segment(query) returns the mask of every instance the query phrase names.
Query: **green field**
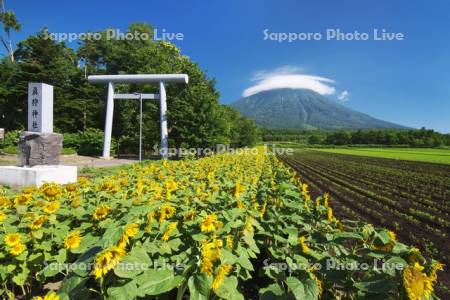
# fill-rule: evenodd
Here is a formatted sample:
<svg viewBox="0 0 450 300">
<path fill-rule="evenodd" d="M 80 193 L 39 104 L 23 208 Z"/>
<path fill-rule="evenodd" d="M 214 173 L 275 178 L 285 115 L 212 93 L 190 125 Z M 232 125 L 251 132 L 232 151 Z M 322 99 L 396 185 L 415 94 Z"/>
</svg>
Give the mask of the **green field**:
<svg viewBox="0 0 450 300">
<path fill-rule="evenodd" d="M 450 150 L 444 149 L 415 148 L 414 148 L 329 148 L 325 149 L 313 149 L 319 151 L 344 154 L 373 157 L 386 158 L 406 160 L 428 162 L 435 163 L 450 164 Z"/>
</svg>

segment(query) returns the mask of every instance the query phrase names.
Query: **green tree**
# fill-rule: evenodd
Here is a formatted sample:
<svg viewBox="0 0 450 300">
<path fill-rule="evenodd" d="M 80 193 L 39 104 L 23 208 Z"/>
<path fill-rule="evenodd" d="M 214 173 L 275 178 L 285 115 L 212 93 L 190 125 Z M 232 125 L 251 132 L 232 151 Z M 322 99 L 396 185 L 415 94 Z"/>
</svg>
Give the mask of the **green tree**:
<svg viewBox="0 0 450 300">
<path fill-rule="evenodd" d="M 207 76 L 199 67 L 186 56 L 182 55 L 179 49 L 169 42 L 152 40 L 153 28 L 146 24 L 131 24 L 127 32 L 146 34 L 151 38 L 144 40 L 116 40 L 107 39 L 107 32 L 102 32 L 102 39 L 83 41 L 78 51 L 78 57 L 86 62 L 87 71 L 91 74 L 152 73 L 187 73 L 190 79 L 187 86 L 168 84 L 168 118 L 170 145 L 174 147 L 208 147 L 227 140 L 226 131 L 226 121 L 220 113 L 219 94 L 215 88 L 215 81 Z M 123 101 L 118 104 L 114 117 L 114 135 L 118 137 L 138 132 L 138 106 L 128 101 Z M 159 142 L 159 108 L 157 104 L 147 102 L 145 106 L 144 133 L 151 138 L 146 139 L 147 146 Z M 130 85 L 116 87 L 123 92 L 158 92 L 157 85 Z"/>
<path fill-rule="evenodd" d="M 44 30 L 19 43 L 15 53 L 16 63 L 12 64 L 5 60 L 0 65 L 0 80 L 0 105 L 2 121 L 2 125 L 9 130 L 24 127 L 27 120 L 27 87 L 29 82 L 44 82 L 54 86 L 54 113 L 55 127 L 64 132 L 75 132 L 90 127 L 99 127 L 102 120 L 103 102 L 104 92 L 98 88 L 88 84 L 84 78 L 83 72 L 78 66 L 78 60 L 74 51 L 63 43 L 58 43 L 47 38 Z"/>
<path fill-rule="evenodd" d="M 20 31 L 22 25 L 18 21 L 13 11 L 5 9 L 4 2 L 3 0 L 0 0 L 0 22 L 3 26 L 3 30 L 7 38 L 0 36 L 0 40 L 5 48 L 8 54 L 8 56 L 11 62 L 14 62 L 14 52 L 12 44 L 11 31 Z"/>
<path fill-rule="evenodd" d="M 238 111 L 231 107 L 223 104 L 222 109 L 222 115 L 225 117 L 227 126 L 226 131 L 229 138 L 228 143 L 233 147 L 254 146 L 257 142 L 261 141 L 261 132 L 259 128 L 254 121 L 248 118 L 241 115 Z"/>
</svg>

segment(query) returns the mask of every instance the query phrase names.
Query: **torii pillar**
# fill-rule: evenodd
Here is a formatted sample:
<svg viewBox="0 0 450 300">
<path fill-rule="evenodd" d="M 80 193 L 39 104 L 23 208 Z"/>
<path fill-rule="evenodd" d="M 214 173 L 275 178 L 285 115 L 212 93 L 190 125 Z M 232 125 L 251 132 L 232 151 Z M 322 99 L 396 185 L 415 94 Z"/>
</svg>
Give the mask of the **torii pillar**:
<svg viewBox="0 0 450 300">
<path fill-rule="evenodd" d="M 129 84 L 134 83 L 139 83 L 143 84 L 148 83 L 158 83 L 160 92 L 159 98 L 160 100 L 160 115 L 161 137 L 161 152 L 163 158 L 168 158 L 168 140 L 167 117 L 167 104 L 165 83 L 188 83 L 188 74 L 136 74 L 134 75 L 93 75 L 88 77 L 88 81 L 93 84 L 108 84 L 108 90 L 105 125 L 103 157 L 101 158 L 110 159 L 110 153 L 112 130 L 115 94 L 114 93 L 114 84 L 117 83 Z"/>
</svg>

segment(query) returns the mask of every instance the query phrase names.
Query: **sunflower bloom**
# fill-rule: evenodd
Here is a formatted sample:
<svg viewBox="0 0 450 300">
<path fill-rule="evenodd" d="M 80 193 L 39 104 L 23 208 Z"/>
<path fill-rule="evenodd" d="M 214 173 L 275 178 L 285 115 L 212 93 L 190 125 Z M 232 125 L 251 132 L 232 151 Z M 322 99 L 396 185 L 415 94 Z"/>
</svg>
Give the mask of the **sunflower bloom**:
<svg viewBox="0 0 450 300">
<path fill-rule="evenodd" d="M 70 183 L 71 184 L 67 184 L 65 187 L 65 190 L 68 192 L 75 192 L 77 188 L 76 184 Z"/>
<path fill-rule="evenodd" d="M 226 244 L 227 248 L 232 249 L 233 247 L 233 237 L 230 235 L 229 234 L 226 238 Z"/>
<path fill-rule="evenodd" d="M 0 207 L 7 207 L 11 206 L 11 202 L 7 197 L 1 196 L 0 199 Z"/>
<path fill-rule="evenodd" d="M 409 266 L 403 270 L 403 285 L 410 300 L 417 300 L 428 299 L 433 291 L 433 280 L 426 275 L 423 271 L 424 267 L 417 263 L 416 262 L 413 266 Z"/>
<path fill-rule="evenodd" d="M 443 269 L 444 265 L 440 263 L 436 263 L 432 266 L 429 277 L 431 278 L 433 282 L 436 282 L 437 278 L 437 271 L 443 271 Z"/>
<path fill-rule="evenodd" d="M 328 207 L 327 210 L 327 216 L 328 222 L 332 222 L 334 219 L 333 215 L 333 211 L 331 207 Z"/>
<path fill-rule="evenodd" d="M 68 235 L 64 240 L 64 247 L 69 250 L 78 248 L 80 245 L 81 241 L 80 232 L 78 231 L 73 231 L 72 233 L 68 234 Z"/>
<path fill-rule="evenodd" d="M 214 214 L 212 214 L 205 217 L 200 225 L 200 228 L 202 232 L 212 232 L 216 230 L 216 226 L 215 225 L 217 221 L 217 216 Z"/>
<path fill-rule="evenodd" d="M 308 193 L 308 184 L 304 183 L 301 185 L 301 192 L 303 196 L 308 195 L 309 191 Z"/>
<path fill-rule="evenodd" d="M 225 278 L 230 272 L 232 268 L 232 266 L 228 264 L 224 264 L 218 268 L 217 272 L 212 284 L 212 289 L 215 290 L 216 290 L 222 285 L 223 281 Z"/>
<path fill-rule="evenodd" d="M 318 298 L 319 300 L 323 292 L 323 288 L 322 283 L 318 277 L 313 273 L 310 273 L 314 280 L 317 286 L 319 291 Z"/>
<path fill-rule="evenodd" d="M 211 276 L 214 262 L 218 260 L 220 257 L 220 249 L 222 248 L 223 244 L 221 240 L 213 239 L 213 241 L 209 242 L 205 242 L 203 243 L 201 248 L 202 256 L 201 267 L 201 271 Z"/>
<path fill-rule="evenodd" d="M 239 198 L 240 195 L 245 192 L 245 187 L 240 184 L 242 183 L 238 180 L 236 183 L 233 195 L 235 198 Z"/>
<path fill-rule="evenodd" d="M 161 239 L 163 240 L 161 241 L 168 241 L 172 233 L 176 230 L 178 222 L 173 222 L 169 224 L 164 234 Z"/>
<path fill-rule="evenodd" d="M 17 243 L 19 244 L 16 244 L 10 248 L 10 253 L 13 255 L 17 256 L 21 254 L 26 248 L 22 243 Z"/>
<path fill-rule="evenodd" d="M 31 194 L 37 191 L 37 190 L 36 186 L 28 186 L 30 187 L 26 187 L 22 192 L 25 194 Z"/>
<path fill-rule="evenodd" d="M 305 197 L 305 208 L 309 210 L 309 205 L 311 202 L 311 196 L 308 194 L 306 194 Z"/>
<path fill-rule="evenodd" d="M 78 208 L 81 204 L 81 200 L 79 196 L 78 195 L 74 195 L 72 198 L 72 200 L 70 206 L 73 208 Z"/>
<path fill-rule="evenodd" d="M 78 183 L 79 185 L 84 187 L 88 185 L 89 183 L 89 182 L 88 178 L 84 177 L 79 177 L 78 179 Z"/>
<path fill-rule="evenodd" d="M 96 261 L 93 273 L 97 280 L 105 275 L 119 263 L 126 253 L 124 250 L 116 246 L 113 246 L 104 251 L 96 257 Z"/>
<path fill-rule="evenodd" d="M 47 216 L 40 216 L 33 220 L 32 222 L 29 226 L 30 229 L 35 230 L 39 230 L 45 222 L 47 220 Z"/>
<path fill-rule="evenodd" d="M 110 209 L 109 206 L 103 204 L 101 205 L 95 209 L 93 216 L 93 219 L 97 221 L 101 220 L 106 218 L 108 214 Z"/>
<path fill-rule="evenodd" d="M 328 208 L 329 204 L 328 201 L 329 203 L 329 193 L 324 193 L 324 206 Z"/>
<path fill-rule="evenodd" d="M 0 222 L 3 222 L 6 218 L 6 214 L 2 211 L 0 211 Z"/>
<path fill-rule="evenodd" d="M 49 199 L 53 199 L 61 195 L 61 190 L 59 185 L 54 183 L 47 183 L 42 186 L 41 191 L 44 196 Z"/>
<path fill-rule="evenodd" d="M 122 249 L 126 249 L 125 248 L 129 243 L 129 239 L 133 237 L 138 233 L 139 229 L 139 225 L 135 223 L 133 223 L 126 226 L 122 235 L 118 243 L 118 247 Z"/>
<path fill-rule="evenodd" d="M 52 214 L 57 211 L 60 207 L 60 206 L 59 202 L 55 201 L 52 202 L 44 206 L 42 209 L 45 213 Z"/>
<path fill-rule="evenodd" d="M 306 243 L 305 241 L 305 237 L 304 236 L 300 236 L 298 240 L 301 248 L 301 250 L 304 254 L 308 254 L 309 253 L 311 249 L 309 247 Z"/>
<path fill-rule="evenodd" d="M 8 234 L 4 237 L 4 241 L 7 246 L 12 247 L 16 245 L 21 243 L 21 235 L 18 233 L 11 233 L 9 234 Z"/>
<path fill-rule="evenodd" d="M 252 233 L 254 232 L 253 223 L 253 218 L 250 216 L 249 215 L 246 219 L 246 224 L 245 222 L 244 228 L 243 230 L 244 234 Z"/>
<path fill-rule="evenodd" d="M 415 247 L 414 247 L 410 249 L 409 252 L 407 259 L 407 260 L 411 265 L 415 263 L 422 263 L 424 259 L 421 254 L 419 249 Z"/>
<path fill-rule="evenodd" d="M 58 300 L 61 298 L 54 292 L 52 291 L 48 293 L 43 297 L 41 296 L 37 296 L 32 299 L 35 300 Z"/>
<path fill-rule="evenodd" d="M 164 204 L 160 207 L 159 216 L 159 223 L 162 223 L 163 221 L 172 217 L 175 215 L 176 209 L 172 206 L 169 204 Z"/>
<path fill-rule="evenodd" d="M 21 194 L 16 196 L 13 201 L 15 206 L 20 205 L 26 205 L 30 203 L 32 201 L 33 197 L 31 194 Z"/>
<path fill-rule="evenodd" d="M 187 221 L 193 221 L 193 220 L 195 217 L 195 212 L 196 214 L 195 210 L 191 210 L 187 212 L 184 216 L 184 220 Z"/>
<path fill-rule="evenodd" d="M 166 190 L 171 192 L 175 191 L 178 187 L 178 184 L 174 181 L 172 180 L 174 179 L 171 179 L 166 182 Z"/>
</svg>

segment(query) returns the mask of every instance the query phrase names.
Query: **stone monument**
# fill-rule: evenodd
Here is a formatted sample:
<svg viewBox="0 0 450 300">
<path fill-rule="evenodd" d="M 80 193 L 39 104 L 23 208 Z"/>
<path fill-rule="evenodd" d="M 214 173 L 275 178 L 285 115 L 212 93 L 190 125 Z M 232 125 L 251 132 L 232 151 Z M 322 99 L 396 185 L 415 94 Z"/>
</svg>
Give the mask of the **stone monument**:
<svg viewBox="0 0 450 300">
<path fill-rule="evenodd" d="M 28 131 L 22 132 L 19 139 L 19 166 L 14 166 L 0 167 L 0 184 L 16 186 L 41 185 L 45 182 L 56 182 L 62 184 L 76 182 L 77 178 L 77 168 L 72 166 L 63 166 L 59 164 L 63 141 L 63 137 L 61 134 L 53 133 L 53 86 L 42 83 L 29 83 L 28 90 Z"/>
</svg>

